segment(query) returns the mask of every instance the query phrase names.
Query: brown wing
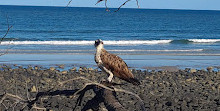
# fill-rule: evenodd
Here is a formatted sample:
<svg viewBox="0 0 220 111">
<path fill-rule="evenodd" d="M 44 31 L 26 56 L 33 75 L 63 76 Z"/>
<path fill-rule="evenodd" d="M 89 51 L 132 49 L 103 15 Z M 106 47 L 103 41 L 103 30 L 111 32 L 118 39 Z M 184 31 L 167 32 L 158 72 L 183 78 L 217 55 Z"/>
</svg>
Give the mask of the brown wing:
<svg viewBox="0 0 220 111">
<path fill-rule="evenodd" d="M 101 59 L 104 67 L 111 71 L 114 75 L 114 76 L 119 77 L 119 78 L 124 80 L 129 81 L 129 79 L 134 78 L 133 74 L 131 72 L 128 68 L 126 63 L 119 57 L 113 54 L 109 53 L 105 50 L 103 48 L 101 55 Z"/>
</svg>

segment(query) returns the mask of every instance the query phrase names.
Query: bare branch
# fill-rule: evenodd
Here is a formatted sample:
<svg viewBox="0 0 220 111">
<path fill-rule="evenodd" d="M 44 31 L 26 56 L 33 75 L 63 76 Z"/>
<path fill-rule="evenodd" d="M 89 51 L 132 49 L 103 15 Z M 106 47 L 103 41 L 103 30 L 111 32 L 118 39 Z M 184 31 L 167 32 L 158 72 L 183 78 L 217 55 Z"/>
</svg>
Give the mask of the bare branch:
<svg viewBox="0 0 220 111">
<path fill-rule="evenodd" d="M 110 11 L 107 6 L 107 0 L 105 0 L 105 5 L 106 9 L 104 10 L 109 11 Z M 96 5 L 104 0 L 98 0 L 96 4 L 94 5 Z"/>
<path fill-rule="evenodd" d="M 138 1 L 139 0 L 136 0 L 136 2 L 139 9 L 140 7 Z"/>
<path fill-rule="evenodd" d="M 126 4 L 126 3 L 130 1 L 131 0 L 128 0 L 122 4 L 115 12 L 119 11 L 122 6 Z M 106 9 L 104 10 L 109 11 L 110 11 L 107 6 L 107 0 L 105 0 L 105 1 L 105 5 Z M 96 5 L 101 2 L 104 1 L 104 0 L 98 0 L 95 5 Z M 140 8 L 138 1 L 139 0 L 136 0 L 136 5 L 137 3 L 138 8 Z M 73 0 L 70 0 L 67 5 L 66 7 L 70 6 L 69 5 L 72 1 Z"/>
<path fill-rule="evenodd" d="M 106 11 L 111 11 L 109 10 L 108 9 L 107 4 L 107 0 L 105 0 L 105 3 Z"/>
<path fill-rule="evenodd" d="M 12 46 L 5 51 L 5 52 L 0 54 L 0 56 L 7 54 L 8 54 L 9 50 L 13 48 L 13 46 Z M 13 41 L 12 39 L 9 43 L 9 45 L 11 41 Z M 1 44 L 1 43 L 0 42 L 0 44 Z"/>
<path fill-rule="evenodd" d="M 122 6 L 126 4 L 126 3 L 130 1 L 131 0 L 128 0 L 122 4 L 115 12 L 119 11 Z"/>
<path fill-rule="evenodd" d="M 69 6 L 72 1 L 73 0 L 70 0 L 66 6 L 67 8 Z"/>
<path fill-rule="evenodd" d="M 8 16 L 6 16 L 7 18 L 7 22 L 8 28 L 4 36 L 1 38 L 0 43 L 1 44 L 5 37 L 6 37 L 10 30 L 13 26 L 11 25 L 12 26 L 9 25 Z"/>
<path fill-rule="evenodd" d="M 1 39 L 0 42 L 0 46 L 2 42 L 8 34 L 10 30 L 13 26 L 12 25 L 10 26 L 8 18 L 8 15 L 6 15 L 7 24 L 8 28 L 5 34 Z M 4 55 L 8 53 L 9 49 L 13 48 L 11 47 L 12 48 L 8 48 L 5 52 L 0 54 L 0 56 Z"/>
<path fill-rule="evenodd" d="M 31 109 L 39 110 L 46 111 L 48 109 L 45 108 L 37 107 L 35 103 Z"/>
<path fill-rule="evenodd" d="M 9 50 L 6 50 L 6 52 L 0 54 L 0 56 L 2 56 L 8 53 Z"/>
<path fill-rule="evenodd" d="M 25 83 L 26 87 L 26 96 L 28 100 L 29 102 L 30 100 L 28 89 L 28 86 L 27 79 Z M 27 77 L 27 74 L 26 75 Z"/>
<path fill-rule="evenodd" d="M 96 4 L 94 5 L 96 5 L 104 0 L 98 0 Z"/>
<path fill-rule="evenodd" d="M 10 98 L 16 101 L 22 102 L 26 102 L 28 101 L 16 95 L 10 94 L 11 93 L 7 93 L 5 94 L 4 94 L 0 101 L 0 104 L 2 104 L 5 99 Z"/>
</svg>

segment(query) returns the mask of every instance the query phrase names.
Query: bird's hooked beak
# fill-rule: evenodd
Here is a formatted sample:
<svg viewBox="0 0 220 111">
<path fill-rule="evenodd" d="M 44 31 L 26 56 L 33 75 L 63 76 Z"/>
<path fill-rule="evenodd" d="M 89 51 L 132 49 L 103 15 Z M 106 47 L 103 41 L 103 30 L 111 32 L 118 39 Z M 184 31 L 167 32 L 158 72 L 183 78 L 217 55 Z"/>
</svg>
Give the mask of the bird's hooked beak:
<svg viewBox="0 0 220 111">
<path fill-rule="evenodd" d="M 103 41 L 101 39 L 97 39 L 99 40 L 96 40 L 94 46 L 96 47 L 100 45 L 101 44 L 103 44 Z"/>
</svg>

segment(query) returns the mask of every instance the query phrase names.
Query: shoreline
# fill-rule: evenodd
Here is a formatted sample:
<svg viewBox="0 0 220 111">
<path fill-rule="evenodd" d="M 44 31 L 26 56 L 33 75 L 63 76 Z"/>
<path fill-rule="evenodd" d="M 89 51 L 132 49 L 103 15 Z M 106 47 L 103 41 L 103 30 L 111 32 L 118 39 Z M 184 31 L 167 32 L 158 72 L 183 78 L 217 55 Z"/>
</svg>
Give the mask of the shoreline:
<svg viewBox="0 0 220 111">
<path fill-rule="evenodd" d="M 122 55 L 118 54 L 128 65 L 131 69 L 137 69 L 146 70 L 149 68 L 153 68 L 164 69 L 164 67 L 169 67 L 167 68 L 175 67 L 179 69 L 191 68 L 196 69 L 205 69 L 210 66 L 216 68 L 216 70 L 218 70 L 218 66 L 220 66 L 220 56 L 213 56 L 187 55 L 188 56 L 182 55 L 130 55 Z M 87 55 L 81 54 L 74 55 L 62 54 L 7 54 L 0 57 L 0 65 L 4 64 L 13 66 L 14 64 L 24 66 L 24 67 L 31 66 L 41 66 L 47 68 L 51 67 L 55 67 L 59 65 L 65 65 L 65 70 L 67 70 L 73 67 L 86 67 L 97 68 L 96 64 L 94 61 L 94 55 L 92 54 L 85 54 Z"/>
</svg>

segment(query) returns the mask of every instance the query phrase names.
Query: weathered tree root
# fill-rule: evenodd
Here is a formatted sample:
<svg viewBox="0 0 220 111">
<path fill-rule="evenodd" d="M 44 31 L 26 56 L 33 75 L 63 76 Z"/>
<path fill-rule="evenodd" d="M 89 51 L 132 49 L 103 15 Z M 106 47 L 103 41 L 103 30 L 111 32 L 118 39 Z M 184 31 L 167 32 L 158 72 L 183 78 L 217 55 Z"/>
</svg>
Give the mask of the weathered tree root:
<svg viewBox="0 0 220 111">
<path fill-rule="evenodd" d="M 104 104 L 109 111 L 127 111 L 120 103 L 117 99 L 116 97 L 116 93 L 107 89 L 100 87 L 94 84 L 89 84 L 91 85 L 85 85 L 87 86 L 82 89 L 78 91 L 73 95 L 76 95 L 74 96 L 79 95 L 78 100 L 77 98 L 77 103 L 74 109 L 78 106 L 81 105 L 82 100 L 84 96 L 85 92 L 91 89 L 93 89 L 93 90 L 95 93 L 96 94 L 95 97 L 94 97 L 86 103 L 86 104 L 82 109 L 82 111 L 87 111 L 85 110 L 92 109 L 94 111 L 98 111 L 100 107 L 100 105 L 103 101 L 104 103 Z M 105 84 L 104 82 L 101 84 Z"/>
<path fill-rule="evenodd" d="M 105 81 L 101 82 L 101 84 L 99 83 L 93 82 L 83 77 L 79 77 L 77 78 L 71 79 L 61 82 L 59 82 L 61 86 L 62 85 L 66 83 L 71 81 L 76 80 L 82 79 L 82 80 L 90 82 L 90 83 L 85 84 L 83 88 L 79 90 L 75 93 L 74 92 L 74 96 L 75 98 L 78 94 L 79 95 L 76 105 L 74 109 L 79 105 L 80 105 L 84 96 L 85 92 L 91 89 L 95 92 L 96 96 L 91 100 L 87 102 L 85 106 L 84 106 L 82 110 L 84 111 L 85 110 L 91 109 L 95 111 L 98 110 L 100 103 L 104 102 L 105 105 L 108 110 L 113 111 L 123 111 L 123 110 L 127 111 L 120 103 L 116 97 L 116 92 L 120 92 L 132 95 L 136 97 L 139 101 L 139 103 L 141 107 L 142 111 L 144 111 L 146 110 L 144 106 L 143 100 L 136 94 L 129 91 L 128 91 L 121 89 L 114 88 L 114 83 L 110 83 Z M 117 83 L 116 85 L 118 85 Z"/>
</svg>

